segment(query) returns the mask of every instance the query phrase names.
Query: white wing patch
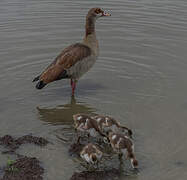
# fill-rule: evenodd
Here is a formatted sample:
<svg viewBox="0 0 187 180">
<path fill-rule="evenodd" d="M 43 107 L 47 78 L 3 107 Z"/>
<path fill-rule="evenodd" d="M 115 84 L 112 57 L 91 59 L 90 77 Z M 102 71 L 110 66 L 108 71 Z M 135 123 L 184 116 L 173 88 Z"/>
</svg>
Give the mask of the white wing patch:
<svg viewBox="0 0 187 180">
<path fill-rule="evenodd" d="M 100 122 L 102 118 L 100 116 L 98 119 L 97 117 L 97 122 Z"/>
<path fill-rule="evenodd" d="M 106 122 L 106 126 L 109 126 L 108 120 L 110 119 L 107 117 L 105 118 Z"/>
<path fill-rule="evenodd" d="M 107 117 L 104 119 L 107 121 L 110 119 Z"/>
<path fill-rule="evenodd" d="M 90 159 L 91 160 L 88 154 L 84 154 L 83 156 L 85 160 L 89 163 L 90 163 Z"/>
<path fill-rule="evenodd" d="M 132 167 L 134 168 L 133 161 L 132 157 L 130 160 L 131 162 Z"/>
<path fill-rule="evenodd" d="M 85 131 L 84 127 L 84 123 L 81 123 L 78 127 L 77 129 L 81 131 Z"/>
<path fill-rule="evenodd" d="M 82 119 L 82 116 L 78 116 L 77 119 L 78 120 Z"/>
<path fill-rule="evenodd" d="M 133 154 L 134 152 L 134 145 L 133 143 L 132 148 Z"/>
<path fill-rule="evenodd" d="M 87 117 L 85 125 L 85 129 L 88 129 L 88 123 L 89 119 Z"/>
<path fill-rule="evenodd" d="M 118 135 L 113 135 L 112 138 L 113 141 L 117 136 Z"/>
<path fill-rule="evenodd" d="M 122 138 L 120 138 L 119 141 L 118 141 L 116 146 L 119 148 L 119 145 L 122 140 Z"/>
</svg>

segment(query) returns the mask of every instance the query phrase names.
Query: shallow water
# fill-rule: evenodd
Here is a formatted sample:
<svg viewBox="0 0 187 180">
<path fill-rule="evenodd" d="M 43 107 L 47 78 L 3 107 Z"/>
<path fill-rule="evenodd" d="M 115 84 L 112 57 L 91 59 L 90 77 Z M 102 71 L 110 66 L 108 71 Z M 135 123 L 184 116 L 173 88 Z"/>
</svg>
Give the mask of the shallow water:
<svg viewBox="0 0 187 180">
<path fill-rule="evenodd" d="M 69 144 L 62 141 L 60 137 L 72 138 L 73 134 L 72 125 L 72 115 L 79 112 L 108 114 L 118 119 L 121 123 L 130 127 L 135 133 L 135 152 L 140 165 L 140 172 L 138 176 L 122 176 L 121 179 L 156 180 L 187 179 L 187 143 L 186 139 L 187 115 L 187 102 L 186 98 L 187 86 L 187 60 L 187 2 L 183 0 L 142 0 L 92 1 L 80 0 L 76 1 L 70 0 L 48 0 L 44 1 L 38 0 L 0 0 L 0 78 L 1 82 L 0 89 L 0 136 L 7 134 L 19 136 L 31 133 L 48 138 L 53 144 L 43 148 L 27 145 L 23 146 L 19 151 L 23 154 L 37 157 L 42 161 L 46 170 L 45 179 L 52 180 L 69 179 L 75 171 L 80 169 L 79 161 L 75 158 L 70 157 L 67 152 Z M 72 43 L 80 41 L 84 34 L 85 16 L 89 8 L 96 6 L 109 10 L 113 16 L 98 20 L 96 27 L 100 48 L 100 55 L 94 67 L 79 81 L 75 99 L 71 99 L 69 80 L 52 83 L 40 91 L 35 89 L 32 79 L 46 67 L 64 47 Z M 0 164 L 5 163 L 5 156 L 0 154 Z M 114 163 L 109 165 L 116 167 L 120 164 L 114 159 Z"/>
</svg>

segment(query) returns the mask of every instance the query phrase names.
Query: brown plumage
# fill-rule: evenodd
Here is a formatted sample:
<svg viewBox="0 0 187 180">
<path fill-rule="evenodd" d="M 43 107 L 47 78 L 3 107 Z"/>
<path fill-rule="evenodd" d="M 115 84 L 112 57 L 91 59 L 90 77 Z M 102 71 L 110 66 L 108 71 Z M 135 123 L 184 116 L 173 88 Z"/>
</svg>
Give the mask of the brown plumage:
<svg viewBox="0 0 187 180">
<path fill-rule="evenodd" d="M 125 135 L 119 133 L 115 133 L 111 131 L 110 131 L 108 135 L 109 140 L 112 147 L 114 151 L 118 153 L 120 158 L 124 155 L 125 157 L 126 155 L 126 158 L 130 159 L 132 167 L 135 168 L 139 167 L 138 166 L 138 162 L 135 157 L 134 152 L 134 146 L 132 142 L 129 138 L 130 137 L 124 136 Z"/>
<path fill-rule="evenodd" d="M 59 80 L 63 78 L 73 78 L 73 75 L 69 74 L 68 76 L 67 70 L 73 66 L 74 64 L 83 59 L 91 55 L 91 49 L 85 45 L 83 44 L 78 43 L 73 45 L 72 45 L 64 49 L 62 52 L 48 68 L 41 74 L 40 79 L 42 81 L 47 84 L 54 81 Z"/>
<path fill-rule="evenodd" d="M 81 113 L 79 114 L 77 114 L 73 115 L 74 123 L 74 125 L 75 129 L 81 132 L 86 133 L 90 136 L 94 137 L 98 137 L 99 135 L 105 137 L 105 133 L 104 135 L 103 133 L 100 129 L 98 125 L 98 124 L 95 119 L 92 119 L 89 115 Z M 78 142 L 80 139 L 80 137 L 78 137 Z"/>
<path fill-rule="evenodd" d="M 91 143 L 87 144 L 87 145 L 83 147 L 82 151 L 80 153 L 81 158 L 85 160 L 87 163 L 92 164 L 97 164 L 101 159 L 103 154 L 99 148 L 99 147 Z"/>
<path fill-rule="evenodd" d="M 99 51 L 98 46 L 98 42 L 96 38 L 95 27 L 95 22 L 97 18 L 104 16 L 109 16 L 109 14 L 104 12 L 104 11 L 99 8 L 93 8 L 91 9 L 90 9 L 86 17 L 85 34 L 85 38 L 84 36 L 83 42 L 74 44 L 64 49 L 48 67 L 38 76 L 34 78 L 33 82 L 35 81 L 39 81 L 36 86 L 37 89 L 41 89 L 46 85 L 49 83 L 62 79 L 67 79 L 65 78 L 71 79 L 72 95 L 74 94 L 75 86 L 76 88 L 76 83 L 81 76 L 85 73 L 92 67 L 96 60 L 98 56 Z"/>
<path fill-rule="evenodd" d="M 119 132 L 121 130 L 126 130 L 128 133 L 129 137 L 133 136 L 132 135 L 132 130 L 126 127 L 121 125 L 117 120 L 109 116 L 97 115 L 96 116 L 92 116 L 92 118 L 96 119 L 97 122 L 102 132 L 108 133 L 107 132 L 107 131 L 111 131 L 110 130 L 114 132 Z"/>
</svg>

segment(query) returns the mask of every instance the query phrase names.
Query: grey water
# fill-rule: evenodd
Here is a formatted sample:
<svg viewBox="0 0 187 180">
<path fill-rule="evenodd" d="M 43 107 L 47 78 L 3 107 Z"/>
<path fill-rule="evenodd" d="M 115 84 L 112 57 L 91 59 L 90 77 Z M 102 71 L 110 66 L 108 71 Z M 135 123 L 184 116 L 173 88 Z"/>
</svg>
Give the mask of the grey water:
<svg viewBox="0 0 187 180">
<path fill-rule="evenodd" d="M 71 0 L 0 0 L 0 136 L 7 134 L 18 136 L 32 133 L 35 135 L 44 137 L 54 143 L 46 147 L 41 148 L 30 145 L 26 145 L 19 149 L 20 153 L 30 156 L 35 156 L 42 162 L 45 169 L 45 179 L 54 180 L 69 179 L 73 173 L 81 168 L 77 159 L 68 155 L 68 144 L 62 141 L 59 137 L 72 139 L 73 127 L 72 115 L 79 112 L 102 114 L 106 114 L 116 118 L 123 124 L 131 128 L 134 132 L 135 153 L 139 161 L 140 171 L 137 176 L 130 176 L 122 175 L 121 179 L 156 180 L 183 180 L 187 178 L 187 77 L 187 0 L 102 0 L 98 1 L 82 0 L 75 1 Z M 71 88 L 68 80 L 55 82 L 40 90 L 36 90 L 32 80 L 39 73 L 56 57 L 61 50 L 72 43 L 81 41 L 84 35 L 85 16 L 91 7 L 100 7 L 109 11 L 113 16 L 99 19 L 96 24 L 96 30 L 100 48 L 100 55 L 95 65 L 78 83 L 75 99 L 71 99 Z M 0 166 L 6 163 L 6 157 L 0 153 Z M 119 162 L 114 160 L 113 167 L 119 166 Z"/>
</svg>

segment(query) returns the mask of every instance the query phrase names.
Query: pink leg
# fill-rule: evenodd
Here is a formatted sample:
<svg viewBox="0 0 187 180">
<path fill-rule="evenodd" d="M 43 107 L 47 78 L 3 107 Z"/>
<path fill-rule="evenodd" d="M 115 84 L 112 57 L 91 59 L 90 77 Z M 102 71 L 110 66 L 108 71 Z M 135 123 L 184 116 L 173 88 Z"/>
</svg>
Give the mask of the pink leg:
<svg viewBox="0 0 187 180">
<path fill-rule="evenodd" d="M 74 94 L 76 86 L 76 80 L 73 81 L 71 78 L 71 84 L 72 92 L 72 96 L 74 96 Z"/>
<path fill-rule="evenodd" d="M 72 87 L 72 95 L 74 95 L 74 93 L 76 86 L 76 82 L 73 82 Z"/>
</svg>

